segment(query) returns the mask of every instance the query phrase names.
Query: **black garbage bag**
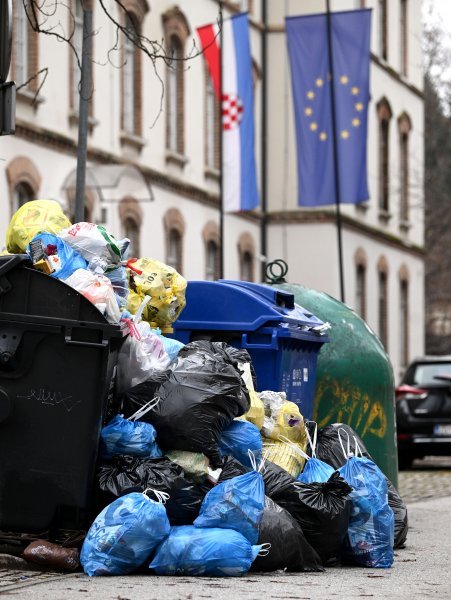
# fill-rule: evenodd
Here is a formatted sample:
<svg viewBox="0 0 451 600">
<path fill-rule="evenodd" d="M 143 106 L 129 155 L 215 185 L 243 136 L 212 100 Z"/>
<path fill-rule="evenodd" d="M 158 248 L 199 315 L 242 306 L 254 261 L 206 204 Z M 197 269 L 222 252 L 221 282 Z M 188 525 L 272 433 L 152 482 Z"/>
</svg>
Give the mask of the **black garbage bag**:
<svg viewBox="0 0 451 600">
<path fill-rule="evenodd" d="M 100 491 L 99 502 L 104 504 L 102 508 L 117 498 L 127 493 L 134 492 L 142 492 L 148 488 L 169 494 L 165 507 L 171 526 L 192 524 L 199 512 L 205 493 L 193 482 L 186 478 L 182 468 L 165 457 L 159 458 L 143 458 L 120 455 L 115 457 L 109 462 L 102 463 L 99 467 L 97 475 Z M 148 496 L 156 500 L 149 491 Z"/>
<path fill-rule="evenodd" d="M 265 506 L 262 519 L 259 525 L 259 533 L 258 544 L 271 543 L 267 556 L 257 556 L 251 567 L 250 571 L 265 572 L 280 570 L 292 572 L 324 571 L 321 561 L 317 553 L 307 541 L 299 524 L 287 511 L 276 504 L 269 498 L 265 496 Z"/>
<path fill-rule="evenodd" d="M 316 451 L 317 458 L 327 463 L 336 469 L 344 465 L 346 461 L 340 443 L 337 430 L 341 429 L 345 432 L 343 437 L 347 439 L 348 434 L 351 441 L 351 449 L 354 449 L 354 436 L 364 457 L 374 461 L 367 450 L 363 442 L 356 432 L 348 425 L 341 423 L 337 423 L 328 426 L 318 431 Z M 386 477 L 388 492 L 388 503 L 394 514 L 394 548 L 401 548 L 405 543 L 407 538 L 408 528 L 408 515 L 406 506 L 392 482 Z"/>
<path fill-rule="evenodd" d="M 159 398 L 159 403 L 140 418 L 152 424 L 157 432 L 157 444 L 164 449 L 177 449 L 203 453 L 209 457 L 212 468 L 219 468 L 221 464 L 221 457 L 218 447 L 218 441 L 222 430 L 229 426 L 235 417 L 243 415 L 250 407 L 249 394 L 235 362 L 234 353 L 229 351 L 226 343 L 199 341 L 188 344 L 180 351 L 177 359 L 170 368 L 158 377 L 158 386 L 151 380 L 142 383 L 128 390 L 122 397 L 122 403 L 125 414 L 130 415 L 146 404 L 155 397 Z"/>
<path fill-rule="evenodd" d="M 222 470 L 218 480 L 218 483 L 228 480 L 251 471 L 249 467 L 245 466 L 232 456 L 228 455 L 223 457 L 221 466 Z"/>
<path fill-rule="evenodd" d="M 348 496 L 352 489 L 335 471 L 327 483 L 312 483 L 308 484 L 299 482 L 282 468 L 267 460 L 262 473 L 265 484 L 266 494 L 279 505 L 286 510 L 298 521 L 307 540 L 320 556 L 324 566 L 332 566 L 339 563 L 340 549 L 347 532 L 351 508 L 351 503 Z"/>
</svg>

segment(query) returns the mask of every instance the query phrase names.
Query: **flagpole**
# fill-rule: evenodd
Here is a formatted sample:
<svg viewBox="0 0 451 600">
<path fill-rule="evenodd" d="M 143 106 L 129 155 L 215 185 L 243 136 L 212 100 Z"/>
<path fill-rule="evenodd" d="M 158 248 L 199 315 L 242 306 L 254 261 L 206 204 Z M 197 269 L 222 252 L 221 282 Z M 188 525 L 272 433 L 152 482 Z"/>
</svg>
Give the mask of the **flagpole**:
<svg viewBox="0 0 451 600">
<path fill-rule="evenodd" d="M 219 133 L 220 149 L 219 153 L 220 167 L 220 225 L 219 227 L 220 231 L 219 235 L 220 239 L 220 279 L 224 279 L 224 200 L 223 161 L 223 142 L 222 107 L 223 85 L 223 14 L 223 0 L 219 0 L 220 30 L 220 56 L 219 101 Z"/>
<path fill-rule="evenodd" d="M 328 47 L 328 52 L 330 71 L 331 95 L 330 93 L 331 103 L 332 131 L 333 151 L 334 175 L 336 214 L 337 237 L 338 243 L 339 274 L 340 280 L 340 300 L 345 303 L 344 275 L 343 270 L 342 241 L 342 226 L 340 204 L 341 204 L 339 171 L 338 166 L 338 152 L 337 135 L 336 118 L 335 95 L 335 85 L 333 59 L 332 34 L 330 4 L 330 0 L 326 0 L 327 41 Z"/>
</svg>

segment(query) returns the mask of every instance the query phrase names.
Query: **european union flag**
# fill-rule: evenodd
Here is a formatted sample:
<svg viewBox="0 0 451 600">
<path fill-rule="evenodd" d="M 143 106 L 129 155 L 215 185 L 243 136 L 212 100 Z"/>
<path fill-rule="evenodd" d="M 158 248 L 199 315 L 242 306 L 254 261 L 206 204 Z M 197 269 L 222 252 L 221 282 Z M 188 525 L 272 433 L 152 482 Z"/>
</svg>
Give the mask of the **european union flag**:
<svg viewBox="0 0 451 600">
<path fill-rule="evenodd" d="M 371 20 L 371 11 L 367 10 L 331 13 L 331 43 L 336 124 L 337 165 L 334 165 L 333 138 L 334 133 L 331 108 L 332 78 L 329 56 L 327 18 L 326 14 L 286 18 L 286 28 L 291 70 L 297 141 L 298 191 L 298 204 L 304 206 L 318 206 L 336 203 L 335 167 L 338 171 L 340 203 L 358 203 L 369 199 L 367 183 L 366 163 L 367 115 L 369 99 L 370 34 Z"/>
</svg>

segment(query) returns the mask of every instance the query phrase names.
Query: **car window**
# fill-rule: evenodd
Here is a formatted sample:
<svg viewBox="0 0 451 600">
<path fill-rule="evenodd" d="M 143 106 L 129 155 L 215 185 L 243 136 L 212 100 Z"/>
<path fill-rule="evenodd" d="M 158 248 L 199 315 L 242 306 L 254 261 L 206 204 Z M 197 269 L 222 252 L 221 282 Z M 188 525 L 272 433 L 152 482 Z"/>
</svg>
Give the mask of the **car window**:
<svg viewBox="0 0 451 600">
<path fill-rule="evenodd" d="M 435 375 L 447 375 L 451 376 L 451 363 L 440 363 L 436 364 L 420 364 L 416 366 L 414 377 L 414 384 L 421 385 L 440 385 L 441 383 L 444 385 L 450 385 L 445 382 L 440 382 L 440 380 L 435 379 Z"/>
</svg>

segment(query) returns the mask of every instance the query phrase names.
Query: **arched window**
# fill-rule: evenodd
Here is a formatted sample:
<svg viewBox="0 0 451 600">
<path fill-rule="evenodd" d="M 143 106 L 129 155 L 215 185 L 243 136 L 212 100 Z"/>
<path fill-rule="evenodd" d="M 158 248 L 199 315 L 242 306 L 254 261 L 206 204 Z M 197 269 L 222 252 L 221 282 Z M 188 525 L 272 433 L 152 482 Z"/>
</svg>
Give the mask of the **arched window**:
<svg viewBox="0 0 451 600">
<path fill-rule="evenodd" d="M 390 158 L 389 149 L 389 126 L 392 115 L 391 109 L 387 100 L 384 97 L 377 105 L 377 112 L 379 123 L 379 160 L 378 169 L 379 191 L 378 197 L 379 199 L 379 210 L 383 213 L 388 214 L 390 209 L 389 194 L 390 175 L 389 162 Z"/>
<path fill-rule="evenodd" d="M 38 198 L 41 181 L 41 177 L 34 163 L 28 157 L 20 156 L 13 159 L 6 167 L 6 172 L 10 194 L 10 206 L 11 216 L 22 205 L 27 202 Z"/>
<path fill-rule="evenodd" d="M 245 232 L 239 237 L 238 246 L 240 270 L 240 279 L 244 281 L 254 281 L 255 272 L 254 274 L 255 253 L 255 243 L 250 233 Z"/>
<path fill-rule="evenodd" d="M 366 319 L 366 277 L 367 261 L 365 252 L 360 248 L 356 251 L 355 260 L 356 268 L 355 305 L 355 309 L 362 319 Z"/>
<path fill-rule="evenodd" d="M 203 237 L 205 245 L 205 279 L 211 281 L 216 280 L 220 278 L 220 270 L 221 266 L 220 261 L 221 260 L 220 253 L 220 243 L 219 228 L 217 223 L 210 221 L 205 226 L 203 230 Z"/>
<path fill-rule="evenodd" d="M 401 367 L 407 367 L 409 360 L 409 352 L 408 348 L 409 344 L 409 276 L 407 268 L 403 265 L 400 270 L 399 275 L 399 324 L 400 346 L 400 361 Z"/>
<path fill-rule="evenodd" d="M 185 229 L 185 221 L 180 211 L 176 208 L 172 208 L 164 215 L 164 225 L 166 237 L 166 263 L 176 269 L 181 275 L 183 270 L 183 241 Z"/>
<path fill-rule="evenodd" d="M 141 250 L 140 245 L 140 231 L 143 218 L 143 213 L 138 201 L 132 197 L 127 197 L 122 199 L 119 205 L 119 215 L 122 226 L 123 235 L 131 240 L 127 255 L 131 258 L 135 257 L 139 258 Z"/>
<path fill-rule="evenodd" d="M 171 58 L 167 63 L 166 86 L 166 111 L 167 115 L 166 126 L 166 147 L 172 154 L 183 156 L 185 151 L 184 132 L 184 122 L 185 118 L 184 109 L 184 75 L 185 65 L 184 61 L 186 40 L 190 34 L 190 29 L 186 18 L 178 7 L 174 7 L 162 15 L 166 44 L 166 52 Z"/>
<path fill-rule="evenodd" d="M 400 183 L 400 217 L 401 225 L 407 223 L 409 219 L 409 141 L 411 126 L 411 122 L 409 117 L 405 112 L 398 118 L 399 138 L 399 144 L 400 156 L 399 165 L 400 171 L 399 175 Z"/>
<path fill-rule="evenodd" d="M 383 256 L 378 263 L 378 335 L 380 340 L 384 346 L 385 349 L 388 353 L 388 265 L 386 260 Z"/>
</svg>

